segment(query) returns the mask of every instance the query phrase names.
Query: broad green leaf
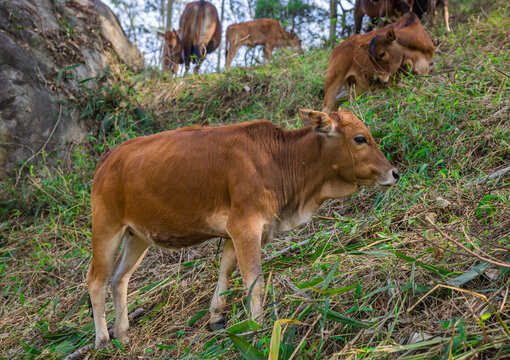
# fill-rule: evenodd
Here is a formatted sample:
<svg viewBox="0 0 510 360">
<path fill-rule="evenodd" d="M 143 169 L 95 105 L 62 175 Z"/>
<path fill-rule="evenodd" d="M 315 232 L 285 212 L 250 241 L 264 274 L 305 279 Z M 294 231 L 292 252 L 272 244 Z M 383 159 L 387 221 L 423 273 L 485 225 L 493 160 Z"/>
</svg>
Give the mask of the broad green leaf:
<svg viewBox="0 0 510 360">
<path fill-rule="evenodd" d="M 249 331 L 254 331 L 259 330 L 262 328 L 259 324 L 254 321 L 250 319 L 247 319 L 232 326 L 225 330 L 230 334 L 238 334 L 243 333 Z"/>
<path fill-rule="evenodd" d="M 189 320 L 188 319 L 188 324 L 189 326 L 193 326 L 196 322 L 206 314 L 208 313 L 208 310 L 202 310 L 196 315 Z"/>
<path fill-rule="evenodd" d="M 278 360 L 279 350 L 280 350 L 281 334 L 282 329 L 281 326 L 280 321 L 276 320 L 274 324 L 271 339 L 270 345 L 269 360 Z"/>
<path fill-rule="evenodd" d="M 233 344 L 244 357 L 245 359 L 252 360 L 260 360 L 264 359 L 263 353 L 254 347 L 249 343 L 242 338 L 233 334 L 229 333 L 229 336 Z"/>
<path fill-rule="evenodd" d="M 326 314 L 326 319 L 334 321 L 343 323 L 354 327 L 363 328 L 368 328 L 373 324 L 367 323 L 365 323 L 353 318 L 348 317 L 337 312 L 330 310 L 328 310 Z"/>
<path fill-rule="evenodd" d="M 449 283 L 454 286 L 459 287 L 463 285 L 473 279 L 483 274 L 483 271 L 489 267 L 490 263 L 486 262 L 482 262 L 472 268 L 461 275 L 451 279 L 448 279 L 448 283 Z"/>
</svg>

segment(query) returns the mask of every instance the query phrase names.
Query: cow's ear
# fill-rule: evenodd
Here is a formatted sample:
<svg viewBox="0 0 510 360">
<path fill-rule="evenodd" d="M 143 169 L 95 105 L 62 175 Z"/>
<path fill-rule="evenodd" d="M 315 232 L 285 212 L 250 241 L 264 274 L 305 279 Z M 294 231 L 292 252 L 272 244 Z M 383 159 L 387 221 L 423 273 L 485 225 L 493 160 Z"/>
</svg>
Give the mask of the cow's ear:
<svg viewBox="0 0 510 360">
<path fill-rule="evenodd" d="M 393 29 L 391 29 L 387 31 L 386 36 L 387 40 L 389 40 L 391 42 L 395 41 L 396 37 L 396 35 Z"/>
<path fill-rule="evenodd" d="M 311 125 L 317 132 L 329 135 L 334 135 L 335 125 L 336 125 L 326 113 L 305 108 L 298 110 L 299 114 L 303 121 L 304 125 Z"/>
<path fill-rule="evenodd" d="M 160 36 L 164 37 L 165 35 L 165 34 L 159 31 L 157 31 L 157 34 Z"/>
<path fill-rule="evenodd" d="M 364 42 L 366 43 L 363 43 L 359 45 L 362 50 L 363 48 L 363 50 L 368 52 L 369 50 L 369 42 Z"/>
</svg>

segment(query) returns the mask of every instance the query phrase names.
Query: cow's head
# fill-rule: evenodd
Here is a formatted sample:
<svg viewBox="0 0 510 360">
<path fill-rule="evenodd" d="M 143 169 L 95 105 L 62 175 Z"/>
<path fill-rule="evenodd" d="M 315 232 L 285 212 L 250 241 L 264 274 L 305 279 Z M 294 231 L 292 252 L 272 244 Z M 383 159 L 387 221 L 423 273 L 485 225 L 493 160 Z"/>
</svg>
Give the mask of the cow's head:
<svg viewBox="0 0 510 360">
<path fill-rule="evenodd" d="M 163 58 L 162 62 L 164 70 L 170 70 L 177 73 L 178 66 L 182 61 L 182 45 L 181 40 L 179 36 L 178 31 L 171 29 L 173 30 L 168 30 L 163 33 L 158 31 L 158 35 L 164 38 L 163 50 L 162 54 Z"/>
<path fill-rule="evenodd" d="M 289 30 L 291 32 L 285 31 L 286 35 L 286 46 L 291 47 L 296 49 L 301 53 L 303 53 L 303 50 L 301 46 L 301 41 L 297 34 L 295 33 L 293 29 Z"/>
<path fill-rule="evenodd" d="M 375 68 L 377 75 L 382 82 L 388 82 L 390 78 L 394 76 L 402 64 L 403 56 L 402 47 L 396 43 L 396 35 L 393 29 L 389 29 L 386 33 L 377 35 L 372 38 L 369 43 L 368 46 L 369 57 Z"/>
<path fill-rule="evenodd" d="M 339 110 L 329 115 L 323 112 L 306 109 L 299 109 L 299 113 L 305 124 L 310 124 L 316 132 L 324 136 L 324 156 L 323 160 L 335 176 L 337 176 L 350 183 L 360 185 L 375 185 L 386 187 L 396 183 L 400 177 L 398 172 L 389 162 L 382 152 L 366 127 L 350 110 Z"/>
</svg>

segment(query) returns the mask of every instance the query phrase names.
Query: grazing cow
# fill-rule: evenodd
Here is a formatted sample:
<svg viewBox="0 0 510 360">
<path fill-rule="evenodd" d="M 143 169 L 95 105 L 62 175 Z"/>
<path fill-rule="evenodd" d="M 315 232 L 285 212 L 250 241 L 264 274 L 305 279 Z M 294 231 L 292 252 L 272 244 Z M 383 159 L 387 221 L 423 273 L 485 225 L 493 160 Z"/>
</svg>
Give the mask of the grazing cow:
<svg viewBox="0 0 510 360">
<path fill-rule="evenodd" d="M 198 72 L 201 62 L 205 59 L 206 55 L 214 51 L 219 46 L 221 39 L 221 26 L 215 6 L 203 0 L 188 3 L 180 18 L 180 28 L 179 33 L 183 49 L 182 53 L 183 59 L 186 69 L 186 73 L 188 72 L 191 60 L 195 64 L 194 73 Z"/>
<path fill-rule="evenodd" d="M 301 42 L 297 34 L 292 30 L 288 33 L 275 19 L 258 19 L 256 20 L 231 25 L 227 28 L 226 35 L 226 63 L 225 68 L 229 68 L 232 61 L 238 50 L 241 46 L 247 46 L 251 48 L 262 44 L 264 60 L 270 61 L 272 57 L 272 50 L 276 47 L 291 47 L 296 48 L 302 53 Z"/>
<path fill-rule="evenodd" d="M 393 72 L 397 67 L 402 73 L 410 72 L 417 75 L 427 75 L 429 72 L 429 63 L 435 51 L 435 48 L 426 30 L 421 24 L 416 14 L 412 13 L 407 16 L 407 20 L 405 26 L 394 29 L 390 29 L 383 33 L 376 34 L 370 41 L 369 46 L 369 57 L 375 66 L 386 72 Z"/>
<path fill-rule="evenodd" d="M 93 310 L 96 333 L 96 347 L 109 340 L 105 314 L 105 295 L 110 277 L 115 310 L 115 337 L 124 338 L 128 329 L 128 319 L 126 302 L 128 281 L 151 245 L 174 249 L 196 245 L 208 239 L 219 237 L 225 238 L 218 282 L 210 307 L 210 326 L 214 329 L 222 327 L 225 321 L 223 315 L 229 278 L 238 262 L 245 288 L 251 289 L 250 306 L 252 319 L 257 319 L 261 314 L 263 286 L 261 247 L 270 239 L 272 232 L 290 230 L 308 221 L 313 213 L 326 199 L 345 197 L 355 192 L 362 185 L 377 185 L 387 187 L 397 182 L 399 174 L 382 153 L 368 130 L 358 118 L 348 110 L 340 110 L 329 115 L 308 109 L 299 109 L 300 117 L 311 125 L 298 130 L 285 130 L 266 120 L 209 128 L 185 128 L 132 139 L 103 155 L 96 166 L 91 195 L 92 215 L 92 262 L 87 278 Z M 124 243 L 120 254 L 114 259 L 122 239 Z"/>
<path fill-rule="evenodd" d="M 177 31 L 173 30 L 168 30 L 164 32 L 166 33 L 158 32 L 158 35 L 162 36 L 164 40 L 162 55 L 162 62 L 163 70 L 170 70 L 174 74 L 178 73 L 179 64 L 183 63 L 182 51 L 183 49 L 181 40 Z"/>
<path fill-rule="evenodd" d="M 330 55 L 325 85 L 325 98 L 322 111 L 329 112 L 334 108 L 337 98 L 346 97 L 348 89 L 353 87 L 356 97 L 373 87 L 379 82 L 388 82 L 400 69 L 411 65 L 411 72 L 423 74 L 422 68 L 426 66 L 426 70 L 428 74 L 428 62 L 434 51 L 434 47 L 426 31 L 420 23 L 416 15 L 412 13 L 407 13 L 398 21 L 383 28 L 375 30 L 365 34 L 358 34 L 350 37 L 336 46 Z M 377 59 L 371 58 L 369 50 L 371 39 L 382 34 L 389 39 L 393 36 L 397 38 L 391 50 L 386 53 L 379 50 L 373 52 L 373 56 L 377 56 Z M 403 56 L 397 57 L 399 53 L 395 54 L 397 47 Z M 407 47 L 406 51 L 402 50 Z"/>
<path fill-rule="evenodd" d="M 428 12 L 430 16 L 430 20 L 432 25 L 434 25 L 437 14 L 437 7 L 439 6 L 443 7 L 443 14 L 444 18 L 445 26 L 448 32 L 452 31 L 449 24 L 449 9 L 448 11 L 449 0 L 414 0 L 414 4 L 412 8 L 412 11 L 417 14 L 420 20 L 423 14 Z"/>
<path fill-rule="evenodd" d="M 380 28 L 383 24 L 384 26 L 382 18 L 387 17 L 393 18 L 401 16 L 409 12 L 411 7 L 410 0 L 380 0 L 376 1 L 370 0 L 356 0 L 354 11 L 354 33 L 356 34 L 360 33 L 363 17 L 366 15 L 371 18 L 371 24 L 369 27 L 369 32 L 373 28 L 372 26 L 375 22 L 377 18 Z"/>
</svg>

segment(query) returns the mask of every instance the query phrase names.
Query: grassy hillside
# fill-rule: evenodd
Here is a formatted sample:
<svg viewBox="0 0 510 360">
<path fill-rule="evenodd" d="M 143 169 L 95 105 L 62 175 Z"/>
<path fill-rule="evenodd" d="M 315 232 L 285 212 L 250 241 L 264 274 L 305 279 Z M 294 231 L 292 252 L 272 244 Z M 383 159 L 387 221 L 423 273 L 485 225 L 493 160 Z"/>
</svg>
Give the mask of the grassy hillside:
<svg viewBox="0 0 510 360">
<path fill-rule="evenodd" d="M 506 0 L 495 0 L 481 10 L 471 3 L 452 6 L 456 18 L 452 35 L 437 29 L 432 32 L 437 48 L 430 76 L 404 78 L 398 85 L 372 92 L 344 105 L 363 119 L 391 161 L 403 175 L 398 185 L 385 192 L 366 187 L 349 198 L 327 202 L 308 225 L 277 237 L 263 250 L 266 287 L 264 323 L 259 326 L 245 321 L 245 299 L 239 274 L 232 276 L 226 331 L 211 332 L 206 328 L 208 307 L 217 279 L 220 255 L 218 251 L 219 239 L 177 253 L 152 248 L 130 282 L 128 301 L 130 310 L 142 307 L 146 311 L 132 323 L 129 344 L 113 343 L 110 348 L 94 353 L 102 358 L 244 358 L 268 358 L 270 348 L 279 349 L 279 359 L 380 359 L 501 359 L 510 357 L 510 268 L 484 261 L 471 253 L 510 264 L 510 178 L 473 186 L 469 183 L 510 165 L 510 6 Z M 313 50 L 302 56 L 290 54 L 278 55 L 270 66 L 233 69 L 225 73 L 173 78 L 157 73 L 134 75 L 117 68 L 84 87 L 82 99 L 73 104 L 94 125 L 87 143 L 76 147 L 72 158 L 62 160 L 59 167 L 46 165 L 47 154 L 39 165 L 23 164 L 12 178 L 0 185 L 0 358 L 61 358 L 93 340 L 94 331 L 84 279 L 90 263 L 90 185 L 96 160 L 103 152 L 134 136 L 192 124 L 218 125 L 265 117 L 287 128 L 301 127 L 297 107 L 321 108 L 328 50 Z M 271 256 L 289 245 L 308 240 L 289 253 Z M 113 321 L 112 301 L 108 294 L 107 319 Z M 298 320 L 288 324 L 283 319 Z"/>
</svg>

